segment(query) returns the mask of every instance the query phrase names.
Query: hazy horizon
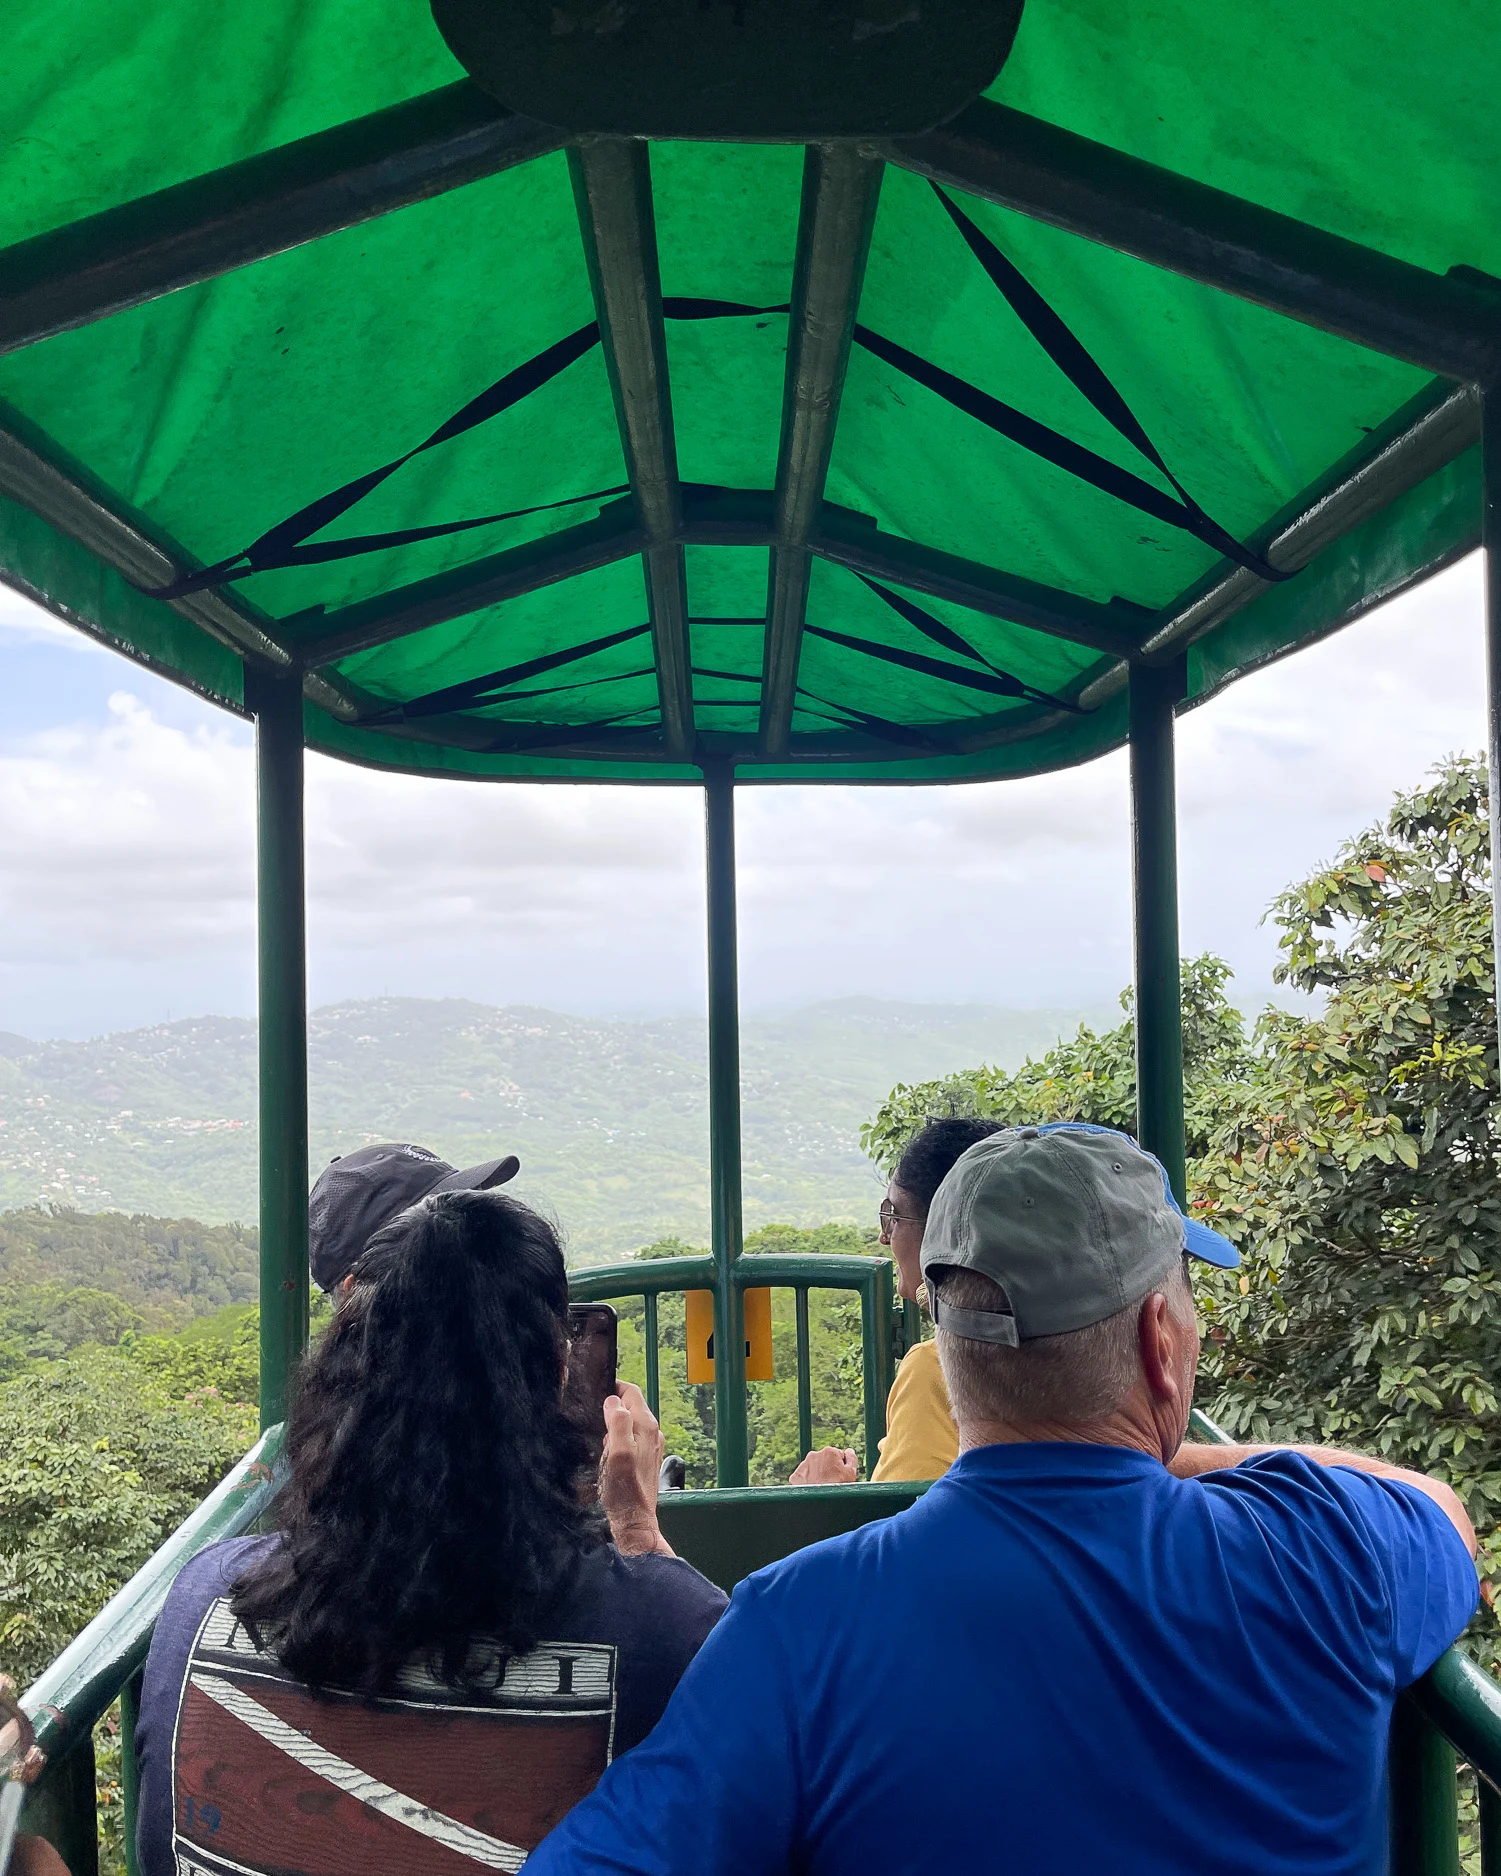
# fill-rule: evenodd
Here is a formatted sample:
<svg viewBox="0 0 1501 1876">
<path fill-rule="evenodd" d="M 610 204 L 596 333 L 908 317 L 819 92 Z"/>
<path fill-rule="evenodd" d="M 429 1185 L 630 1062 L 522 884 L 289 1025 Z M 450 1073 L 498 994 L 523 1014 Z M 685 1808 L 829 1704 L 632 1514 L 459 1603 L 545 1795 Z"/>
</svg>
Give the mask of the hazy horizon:
<svg viewBox="0 0 1501 1876">
<path fill-rule="evenodd" d="M 0 1030 L 37 1038 L 101 1036 L 204 1013 L 248 1017 L 254 1010 L 253 760 L 248 725 L 136 667 L 0 587 L 0 824 Z M 308 761 L 309 994 L 315 1007 L 380 995 L 462 998 L 627 1021 L 703 1012 L 701 804 L 696 789 L 472 784 L 380 774 L 311 754 Z M 748 1013 L 796 1009 L 841 995 L 1022 1010 L 1110 1008 L 1130 975 L 1129 802 L 1123 751 L 1072 770 L 1018 781 L 937 787 L 748 786 L 737 793 L 743 1009 Z M 1180 719 L 1178 737 L 1182 951 L 1220 953 L 1234 969 L 1236 999 L 1254 1007 L 1271 995 L 1277 935 L 1261 918 L 1276 893 L 1312 870 L 1448 753 L 1485 746 L 1481 569 L 1474 556 L 1310 648 L 1246 678 Z"/>
<path fill-rule="evenodd" d="M 1070 1023 L 1082 1021 L 1094 1026 L 1113 1025 L 1125 1017 L 1117 998 L 1094 1004 L 995 1002 L 987 1000 L 858 995 L 740 1006 L 742 1025 L 858 1005 L 929 1012 L 969 1010 L 1020 1016 L 1059 1018 Z M 477 998 L 460 996 L 424 997 L 414 993 L 377 993 L 371 996 L 342 998 L 308 1007 L 309 1021 L 361 1004 L 408 1002 L 431 1004 L 459 1002 L 490 1010 L 535 1012 L 568 1020 L 616 1024 L 706 1020 L 705 1010 L 682 1007 L 654 1009 L 567 1009 L 560 1005 L 522 1001 L 500 1004 Z M 255 1013 L 199 1009 L 168 1013 L 154 1021 L 109 1029 L 41 1032 L 0 1029 L 0 1042 L 9 1039 L 40 1043 L 63 1041 L 86 1042 L 211 1021 L 256 1023 Z M 1302 1008 L 1311 1001 L 1274 984 L 1265 995 L 1239 996 L 1233 980 L 1229 987 L 1232 1003 L 1248 1018 L 1269 1001 L 1288 1008 Z"/>
</svg>

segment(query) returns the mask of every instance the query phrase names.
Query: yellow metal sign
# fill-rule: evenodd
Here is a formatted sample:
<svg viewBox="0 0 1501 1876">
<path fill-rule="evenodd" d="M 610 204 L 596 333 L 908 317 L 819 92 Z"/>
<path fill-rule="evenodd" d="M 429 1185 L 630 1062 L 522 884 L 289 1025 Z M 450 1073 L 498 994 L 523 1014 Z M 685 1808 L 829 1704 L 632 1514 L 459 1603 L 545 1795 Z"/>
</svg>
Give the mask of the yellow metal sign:
<svg viewBox="0 0 1501 1876">
<path fill-rule="evenodd" d="M 707 1290 L 695 1290 L 686 1293 L 687 1380 L 693 1384 L 712 1383 L 715 1377 L 713 1353 L 713 1293 Z M 746 1345 L 746 1380 L 767 1381 L 774 1379 L 772 1336 L 771 1295 L 770 1289 L 751 1289 L 743 1293 Z"/>
</svg>

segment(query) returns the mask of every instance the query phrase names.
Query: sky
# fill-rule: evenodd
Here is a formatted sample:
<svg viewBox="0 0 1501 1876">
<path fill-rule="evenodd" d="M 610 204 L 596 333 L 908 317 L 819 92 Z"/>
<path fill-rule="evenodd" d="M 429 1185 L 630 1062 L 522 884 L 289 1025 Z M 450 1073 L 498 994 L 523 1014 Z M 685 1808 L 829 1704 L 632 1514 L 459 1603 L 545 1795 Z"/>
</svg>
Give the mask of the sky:
<svg viewBox="0 0 1501 1876">
<path fill-rule="evenodd" d="M 102 648 L 0 587 L 0 1028 L 30 1036 L 84 1036 L 200 1014 L 251 1015 L 254 1007 L 253 770 L 249 727 Z M 379 775 L 312 755 L 308 764 L 309 993 L 314 1006 L 369 995 L 456 996 L 621 1017 L 699 1011 L 704 998 L 702 802 L 696 790 L 471 784 Z M 1130 974 L 1128 796 L 1123 753 L 1038 780 L 941 788 L 745 788 L 737 792 L 743 1008 L 772 1011 L 839 996 L 1097 1010 L 1111 1002 Z M 1215 950 L 1233 964 L 1237 1000 L 1254 1005 L 1271 993 L 1277 934 L 1261 917 L 1275 893 L 1322 862 L 1446 754 L 1484 746 L 1482 582 L 1475 556 L 1307 651 L 1243 680 L 1177 725 L 1183 951 Z"/>
</svg>

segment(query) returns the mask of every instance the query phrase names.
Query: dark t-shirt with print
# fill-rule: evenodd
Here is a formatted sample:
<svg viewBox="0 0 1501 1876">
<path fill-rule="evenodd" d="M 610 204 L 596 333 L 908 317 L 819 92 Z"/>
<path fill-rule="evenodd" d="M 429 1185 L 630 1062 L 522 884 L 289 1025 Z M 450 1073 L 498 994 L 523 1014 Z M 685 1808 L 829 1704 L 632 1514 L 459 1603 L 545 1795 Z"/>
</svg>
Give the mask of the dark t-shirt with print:
<svg viewBox="0 0 1501 1876">
<path fill-rule="evenodd" d="M 557 1820 L 591 1789 L 608 1764 L 650 1733 L 683 1672 L 726 1605 L 725 1595 L 682 1560 L 654 1555 L 624 1557 L 608 1545 L 585 1556 L 574 1592 L 553 1614 L 532 1653 L 510 1657 L 480 1636 L 471 1647 L 472 1686 L 451 1690 L 416 1659 L 379 1700 L 305 1687 L 255 1644 L 229 1608 L 230 1588 L 252 1559 L 278 1537 L 234 1539 L 203 1551 L 178 1576 L 158 1622 L 146 1668 L 136 1740 L 140 1772 L 138 1847 L 142 1876 L 470 1876 L 476 1867 L 514 1871 Z"/>
</svg>

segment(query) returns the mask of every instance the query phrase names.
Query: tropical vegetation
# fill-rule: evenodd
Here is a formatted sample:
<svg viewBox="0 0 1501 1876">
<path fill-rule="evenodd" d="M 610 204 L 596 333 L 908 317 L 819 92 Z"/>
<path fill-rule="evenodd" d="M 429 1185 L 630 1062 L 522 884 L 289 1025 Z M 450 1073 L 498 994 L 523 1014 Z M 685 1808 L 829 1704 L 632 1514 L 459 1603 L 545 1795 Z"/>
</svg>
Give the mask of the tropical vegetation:
<svg viewBox="0 0 1501 1876">
<path fill-rule="evenodd" d="M 1498 1084 L 1487 782 L 1480 761 L 1453 758 L 1309 877 L 1280 894 L 1268 914 L 1280 933 L 1279 981 L 1308 999 L 1299 1011 L 1269 1006 L 1248 1031 L 1228 997 L 1229 971 L 1210 956 L 1185 963 L 1185 1059 L 1191 1208 L 1240 1244 L 1242 1271 L 1204 1277 L 1200 1402 L 1228 1431 L 1248 1437 L 1354 1444 L 1446 1476 L 1464 1496 L 1482 1538 L 1482 1566 L 1488 1585 L 1501 1575 L 1501 1419 L 1494 1354 L 1501 1341 L 1501 1192 L 1498 1188 Z M 1018 1122 L 1078 1118 L 1134 1129 L 1135 1092 L 1130 1019 L 1103 1035 L 1085 1029 L 1014 1073 L 981 1067 L 929 1084 L 897 1087 L 864 1131 L 867 1148 L 887 1168 L 924 1113 L 970 1111 Z M 1489 1660 L 1497 1655 L 1495 1624 L 1483 1616 L 1471 1643 Z"/>
</svg>

